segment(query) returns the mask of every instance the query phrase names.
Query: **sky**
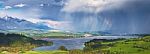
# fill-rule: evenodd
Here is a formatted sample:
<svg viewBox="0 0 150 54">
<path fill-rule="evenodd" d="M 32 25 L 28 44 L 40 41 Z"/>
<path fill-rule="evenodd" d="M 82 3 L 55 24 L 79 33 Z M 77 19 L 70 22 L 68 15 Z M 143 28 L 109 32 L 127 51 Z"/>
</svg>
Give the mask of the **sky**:
<svg viewBox="0 0 150 54">
<path fill-rule="evenodd" d="M 6 16 L 6 15 L 18 18 L 19 19 L 24 19 L 34 23 L 45 22 L 46 25 L 52 28 L 59 29 L 59 30 L 74 31 L 80 32 L 89 31 L 101 31 L 115 33 L 119 34 L 126 33 L 145 33 L 149 34 L 150 32 L 150 0 L 0 0 L 0 17 Z"/>
</svg>

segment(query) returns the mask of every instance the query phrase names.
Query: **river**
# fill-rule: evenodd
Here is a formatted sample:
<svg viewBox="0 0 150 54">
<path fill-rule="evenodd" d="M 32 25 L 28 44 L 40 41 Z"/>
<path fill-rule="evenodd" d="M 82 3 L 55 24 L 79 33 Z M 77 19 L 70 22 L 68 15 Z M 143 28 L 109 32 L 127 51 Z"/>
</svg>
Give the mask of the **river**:
<svg viewBox="0 0 150 54">
<path fill-rule="evenodd" d="M 64 39 L 58 38 L 42 38 L 42 40 L 51 41 L 53 42 L 53 45 L 51 46 L 45 46 L 39 47 L 32 49 L 36 51 L 37 50 L 41 50 L 39 51 L 44 50 L 57 50 L 60 46 L 64 46 L 68 49 L 70 50 L 71 49 L 83 49 L 84 47 L 84 43 L 89 41 L 93 39 L 112 39 L 125 38 L 127 39 L 132 38 L 137 38 L 140 36 L 92 36 L 94 37 L 90 37 L 76 38 L 68 38 Z"/>
</svg>

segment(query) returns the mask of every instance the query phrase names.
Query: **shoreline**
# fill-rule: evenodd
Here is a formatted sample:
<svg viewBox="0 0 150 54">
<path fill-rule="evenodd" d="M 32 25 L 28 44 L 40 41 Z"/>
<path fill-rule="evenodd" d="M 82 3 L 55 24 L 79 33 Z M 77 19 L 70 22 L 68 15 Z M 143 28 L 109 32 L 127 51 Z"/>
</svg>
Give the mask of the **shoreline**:
<svg viewBox="0 0 150 54">
<path fill-rule="evenodd" d="M 83 48 L 84 43 L 94 39 L 105 40 L 103 39 L 108 40 L 119 39 L 126 38 L 124 39 L 136 38 L 140 38 L 137 36 L 94 36 L 96 37 L 91 37 L 77 38 L 68 38 L 64 39 L 60 38 L 43 38 L 40 40 L 51 41 L 53 42 L 53 45 L 51 46 L 44 46 L 35 48 L 36 51 L 36 49 L 39 50 L 58 50 L 56 49 L 60 46 L 64 46 L 68 49 L 70 50 L 71 49 L 83 49 L 84 47 Z"/>
</svg>

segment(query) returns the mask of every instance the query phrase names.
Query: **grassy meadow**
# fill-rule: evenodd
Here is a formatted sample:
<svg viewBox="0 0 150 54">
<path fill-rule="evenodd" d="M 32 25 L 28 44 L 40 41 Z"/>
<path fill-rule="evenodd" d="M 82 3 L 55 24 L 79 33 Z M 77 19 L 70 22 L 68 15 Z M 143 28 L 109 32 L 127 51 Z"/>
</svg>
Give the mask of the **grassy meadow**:
<svg viewBox="0 0 150 54">
<path fill-rule="evenodd" d="M 94 51 L 100 51 L 104 54 L 150 54 L 150 36 L 146 36 L 142 38 L 126 39 L 128 40 L 124 39 L 116 40 L 112 41 L 114 40 L 107 41 L 103 41 L 99 40 L 100 41 L 96 40 L 95 41 L 93 40 L 91 41 L 86 43 L 85 46 L 86 44 L 85 50 Z"/>
</svg>

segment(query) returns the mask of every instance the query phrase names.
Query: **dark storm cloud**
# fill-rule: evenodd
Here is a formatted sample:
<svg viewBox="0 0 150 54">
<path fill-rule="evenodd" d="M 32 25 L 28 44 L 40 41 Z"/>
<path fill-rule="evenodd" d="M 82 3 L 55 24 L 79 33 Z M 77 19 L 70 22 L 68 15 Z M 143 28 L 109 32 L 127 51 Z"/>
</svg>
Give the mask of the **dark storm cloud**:
<svg viewBox="0 0 150 54">
<path fill-rule="evenodd" d="M 149 4 L 150 6 L 150 1 L 148 0 L 131 0 L 133 1 L 129 1 L 125 3 L 122 7 L 115 9 L 109 10 L 102 12 L 102 15 L 105 17 L 107 17 L 111 19 L 112 21 L 112 29 L 111 27 L 112 32 L 117 33 L 150 33 L 150 8 Z"/>
<path fill-rule="evenodd" d="M 40 9 L 43 11 L 40 13 L 43 13 L 41 17 L 41 18 L 46 19 L 57 20 L 61 20 L 63 19 L 59 17 L 60 11 L 62 7 L 63 6 L 52 5 L 48 6 L 42 7 Z"/>
<path fill-rule="evenodd" d="M 105 7 L 108 7 L 106 6 L 105 5 L 103 10 L 95 14 L 95 12 L 91 12 L 90 13 L 90 8 L 88 9 L 81 8 L 84 7 L 85 6 L 81 6 L 75 3 L 76 4 L 72 4 L 69 6 L 66 7 L 68 8 L 64 8 L 66 12 L 70 12 L 69 14 L 65 14 L 70 16 L 66 17 L 67 19 L 71 19 L 72 23 L 73 23 L 72 26 L 73 26 L 75 30 L 90 31 L 104 31 L 104 30 L 109 32 L 116 33 L 150 33 L 150 5 L 149 7 L 150 3 L 150 0 L 123 0 L 126 2 L 119 1 L 120 0 L 115 0 L 118 4 L 114 6 L 113 5 L 111 6 L 110 4 L 110 8 L 106 9 Z M 95 4 L 91 2 L 91 4 L 94 4 L 92 5 L 97 7 L 103 8 L 103 7 L 100 6 L 95 6 L 98 4 Z M 94 11 L 97 9 L 94 9 L 96 7 L 93 7 L 93 10 Z M 119 2 L 123 4 L 121 5 L 117 5 L 120 3 Z M 78 3 L 78 1 L 74 1 L 74 0 L 73 1 Z M 91 0 L 87 0 L 86 2 L 90 1 Z M 74 6 L 77 7 L 77 8 L 72 7 Z M 111 1 L 109 2 L 114 2 L 112 1 Z M 85 3 L 82 4 L 85 5 Z M 78 8 L 79 6 L 80 8 Z M 114 8 L 115 7 L 117 8 Z M 72 8 L 74 9 L 71 9 Z"/>
</svg>

